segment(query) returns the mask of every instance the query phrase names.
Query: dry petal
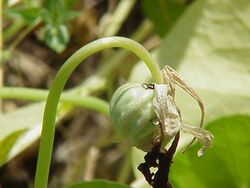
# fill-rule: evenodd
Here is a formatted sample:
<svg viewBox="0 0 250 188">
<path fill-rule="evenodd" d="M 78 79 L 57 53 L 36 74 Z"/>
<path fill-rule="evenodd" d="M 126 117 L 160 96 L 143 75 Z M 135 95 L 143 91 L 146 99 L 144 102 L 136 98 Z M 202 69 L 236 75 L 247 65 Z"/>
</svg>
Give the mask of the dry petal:
<svg viewBox="0 0 250 188">
<path fill-rule="evenodd" d="M 213 135 L 208 131 L 204 129 L 197 127 L 185 124 L 186 123 L 182 123 L 181 128 L 184 132 L 191 134 L 196 138 L 198 139 L 198 140 L 203 146 L 198 152 L 198 156 L 202 156 L 203 155 L 205 150 L 210 147 L 213 139 Z"/>
<path fill-rule="evenodd" d="M 162 127 L 161 127 L 163 131 L 165 137 L 170 139 L 174 137 L 178 132 L 180 130 L 181 124 L 181 118 L 173 98 L 170 93 L 170 95 L 167 94 L 171 91 L 171 90 L 167 84 L 155 84 L 154 88 L 155 94 L 153 101 L 153 106 Z"/>
</svg>

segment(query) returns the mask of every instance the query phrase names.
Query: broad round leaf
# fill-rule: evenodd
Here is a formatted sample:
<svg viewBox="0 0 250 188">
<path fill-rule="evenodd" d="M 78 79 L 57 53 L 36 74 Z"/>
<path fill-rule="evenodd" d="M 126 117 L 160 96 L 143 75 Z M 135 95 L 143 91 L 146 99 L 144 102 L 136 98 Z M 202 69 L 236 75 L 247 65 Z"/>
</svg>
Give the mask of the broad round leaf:
<svg viewBox="0 0 250 188">
<path fill-rule="evenodd" d="M 64 188 L 130 188 L 129 186 L 118 184 L 110 181 L 104 180 L 92 180 L 94 181 L 89 181 L 76 183 L 68 186 Z"/>
<path fill-rule="evenodd" d="M 192 147 L 184 154 L 180 153 L 175 156 L 171 171 L 171 183 L 173 183 L 175 188 L 208 188 L 215 187 L 221 188 L 228 187 L 233 188 L 246 187 L 250 187 L 250 159 L 250 142 L 249 138 L 250 128 L 250 117 L 242 116 L 232 116 L 230 117 L 222 118 L 213 122 L 207 126 L 207 129 L 211 131 L 214 135 L 214 140 L 213 147 L 206 152 L 205 155 L 199 158 L 196 154 L 197 149 L 201 146 L 197 144 Z"/>
</svg>

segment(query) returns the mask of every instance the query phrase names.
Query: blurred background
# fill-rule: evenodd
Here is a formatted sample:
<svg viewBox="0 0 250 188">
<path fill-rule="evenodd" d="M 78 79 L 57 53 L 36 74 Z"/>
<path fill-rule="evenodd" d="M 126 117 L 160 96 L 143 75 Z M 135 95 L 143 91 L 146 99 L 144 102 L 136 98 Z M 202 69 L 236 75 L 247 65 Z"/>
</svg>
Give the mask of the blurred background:
<svg viewBox="0 0 250 188">
<path fill-rule="evenodd" d="M 170 172 L 170 181 L 175 188 L 250 188 L 250 61 L 250 0 L 244 0 L 90 0 L 2 0 L 0 4 L 1 20 L 0 41 L 1 57 L 0 80 L 0 98 L 16 98 L 4 87 L 18 87 L 48 89 L 55 75 L 64 62 L 79 48 L 96 39 L 113 35 L 128 37 L 137 41 L 150 51 L 161 67 L 168 65 L 175 69 L 200 96 L 205 105 L 205 128 L 215 136 L 213 146 L 201 157 L 197 157 L 197 151 L 200 146 L 197 142 L 184 154 L 180 151 L 191 140 L 185 133 L 181 133 L 181 141 Z M 69 104 L 61 103 L 58 110 L 56 134 L 49 183 L 50 188 L 61 187 L 77 180 L 106 179 L 136 188 L 149 187 L 137 167 L 143 160 L 144 153 L 130 146 L 127 140 L 118 140 L 108 116 L 92 110 L 88 110 Z M 35 102 L 27 96 L 26 100 L 14 99 L 0 100 L 0 188 L 29 188 L 33 187 L 41 126 L 44 101 Z M 120 49 L 109 49 L 91 56 L 75 70 L 66 85 L 67 92 L 82 96 L 93 95 L 109 102 L 117 87 L 127 82 L 150 82 L 151 78 L 147 68 L 130 52 Z M 197 103 L 182 90 L 178 89 L 176 99 L 184 121 L 195 126 L 199 126 L 200 114 Z"/>
</svg>

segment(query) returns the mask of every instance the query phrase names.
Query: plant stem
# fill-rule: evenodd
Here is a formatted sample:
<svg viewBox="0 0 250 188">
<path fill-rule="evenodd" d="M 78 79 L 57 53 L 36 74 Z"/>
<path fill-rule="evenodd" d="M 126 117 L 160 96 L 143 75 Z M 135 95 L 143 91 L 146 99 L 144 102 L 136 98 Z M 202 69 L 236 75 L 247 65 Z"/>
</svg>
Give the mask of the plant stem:
<svg viewBox="0 0 250 188">
<path fill-rule="evenodd" d="M 10 40 L 12 38 L 26 25 L 24 20 L 19 18 L 18 18 L 14 20 L 14 24 L 13 22 L 9 27 L 4 30 L 3 34 L 3 38 L 4 42 L 6 42 Z"/>
<path fill-rule="evenodd" d="M 66 93 L 62 93 L 61 99 L 59 99 L 63 102 L 66 102 L 74 105 L 97 111 L 106 115 L 110 114 L 109 113 L 108 104 L 107 102 L 96 97 L 86 96 L 79 96 L 75 94 Z M 34 101 L 39 101 L 46 100 L 48 95 L 48 90 L 36 89 L 25 88 L 13 87 L 4 87 L 0 89 L 0 98 L 17 99 L 29 100 Z"/>
<path fill-rule="evenodd" d="M 102 34 L 100 35 L 103 37 L 111 36 L 117 34 L 117 33 L 121 27 L 121 26 L 127 17 L 132 8 L 133 8 L 136 1 L 134 0 L 123 0 L 121 1 L 120 1 L 115 11 L 112 15 L 105 15 L 107 16 L 106 19 L 108 19 L 108 25 L 104 24 L 104 27 L 101 27 L 100 30 L 104 30 Z M 108 14 L 110 14 L 109 12 Z"/>
<path fill-rule="evenodd" d="M 21 32 L 11 44 L 8 50 L 9 50 L 9 53 L 11 53 L 16 47 L 30 32 L 41 22 L 41 18 L 39 17 L 37 18 Z"/>
<path fill-rule="evenodd" d="M 130 174 L 131 168 L 131 148 L 127 147 L 127 143 L 124 144 L 126 144 L 124 148 L 125 152 L 124 150 L 124 158 L 118 174 L 117 182 L 123 184 L 125 184 L 127 181 Z"/>
<path fill-rule="evenodd" d="M 114 52 L 113 51 L 109 57 L 112 57 L 112 59 L 105 58 L 103 65 L 98 72 L 98 75 L 105 77 L 109 76 L 112 72 L 118 68 L 121 64 L 120 62 L 124 61 L 128 56 L 129 55 L 129 51 L 123 49 L 119 49 L 121 50 Z M 153 27 L 150 21 L 149 20 L 145 20 L 131 37 L 133 40 L 138 41 L 142 41 L 152 32 L 153 28 Z"/>
<path fill-rule="evenodd" d="M 130 39 L 125 38 L 121 37 L 107 37 L 92 42 L 81 48 L 72 55 L 65 63 L 58 72 L 51 86 L 46 103 L 45 108 L 43 119 L 43 124 L 40 143 L 36 174 L 34 188 L 43 188 L 47 187 L 48 178 L 49 174 L 49 170 L 52 153 L 53 144 L 55 128 L 56 113 L 61 94 L 68 78 L 76 67 L 85 59 L 91 55 L 97 52 L 108 48 L 119 47 L 124 48 L 135 53 L 139 58 L 143 60 L 148 67 L 151 72 L 153 77 L 157 83 L 162 83 L 162 78 L 159 67 L 150 54 L 147 50 L 138 43 Z"/>
</svg>

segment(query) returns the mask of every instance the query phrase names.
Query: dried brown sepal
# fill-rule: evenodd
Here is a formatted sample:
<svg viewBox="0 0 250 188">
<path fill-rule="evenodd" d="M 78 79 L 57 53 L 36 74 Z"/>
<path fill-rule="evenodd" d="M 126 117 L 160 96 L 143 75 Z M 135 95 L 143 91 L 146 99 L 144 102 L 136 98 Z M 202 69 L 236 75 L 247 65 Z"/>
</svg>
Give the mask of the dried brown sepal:
<svg viewBox="0 0 250 188">
<path fill-rule="evenodd" d="M 150 151 L 144 156 L 145 162 L 140 164 L 138 167 L 138 169 L 144 176 L 147 182 L 154 188 L 172 188 L 172 186 L 169 181 L 169 175 L 170 169 L 172 162 L 173 157 L 177 147 L 179 139 L 179 132 L 178 132 L 175 137 L 175 138 L 170 147 L 168 150 L 164 149 L 161 148 L 161 142 L 155 144 Z M 157 169 L 156 173 L 151 172 L 149 169 L 153 167 Z"/>
<path fill-rule="evenodd" d="M 205 114 L 204 104 L 202 102 L 200 98 L 196 92 L 187 84 L 175 70 L 168 66 L 166 66 L 160 71 L 162 71 L 162 75 L 164 79 L 165 82 L 171 85 L 173 92 L 175 92 L 175 88 L 173 83 L 177 84 L 179 86 L 193 97 L 198 103 L 201 110 L 201 116 L 200 127 L 204 126 L 203 125 Z M 173 95 L 174 97 L 174 94 Z"/>
</svg>

